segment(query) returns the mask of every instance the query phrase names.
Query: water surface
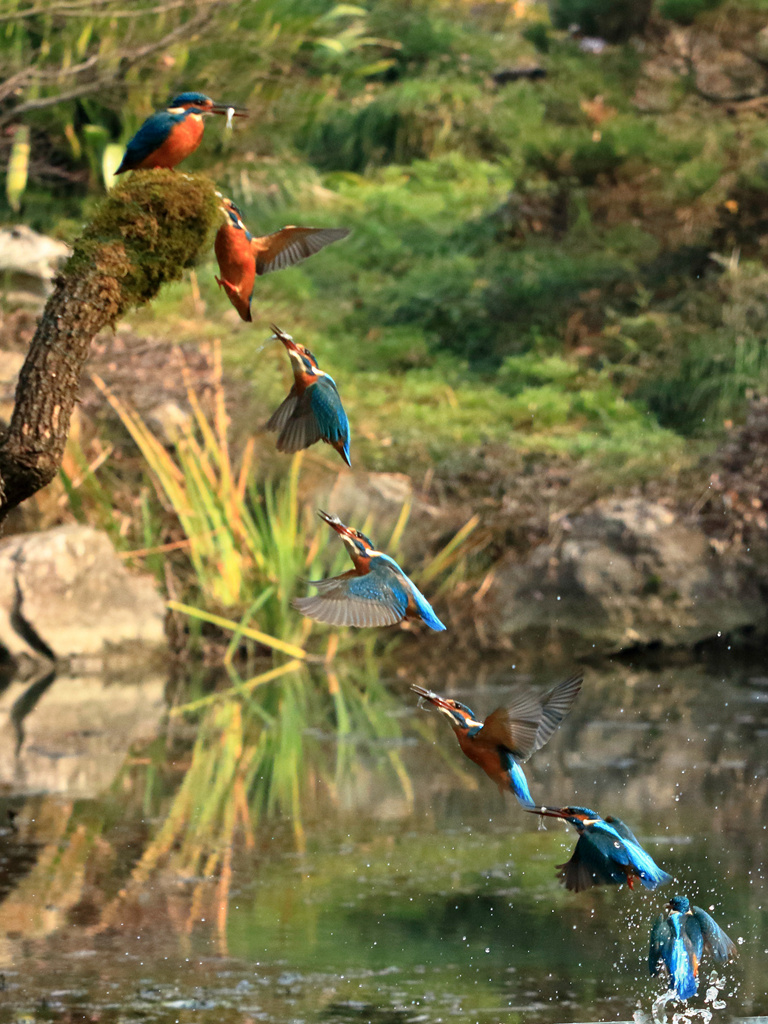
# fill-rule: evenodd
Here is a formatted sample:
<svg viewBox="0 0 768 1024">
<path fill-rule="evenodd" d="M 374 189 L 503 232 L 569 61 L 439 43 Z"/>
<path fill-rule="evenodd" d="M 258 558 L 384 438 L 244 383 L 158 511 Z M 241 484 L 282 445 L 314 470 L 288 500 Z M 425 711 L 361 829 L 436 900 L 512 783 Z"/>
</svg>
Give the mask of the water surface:
<svg viewBox="0 0 768 1024">
<path fill-rule="evenodd" d="M 737 665 L 725 673 L 694 665 L 657 672 L 620 667 L 587 670 L 584 691 L 570 718 L 529 764 L 530 787 L 537 802 L 582 804 L 622 817 L 677 882 L 655 894 L 623 887 L 568 894 L 555 879 L 555 866 L 571 856 L 574 830 L 554 821 L 544 830 L 464 759 L 446 722 L 422 709 L 399 679 L 379 691 L 377 740 L 351 726 L 339 750 L 327 720 L 304 720 L 303 793 L 299 824 L 286 815 L 276 820 L 249 795 L 238 825 L 236 807 L 250 784 L 240 791 L 237 776 L 217 812 L 234 823 L 229 833 L 178 833 L 155 862 L 146 852 L 179 810 L 179 794 L 203 753 L 217 769 L 243 751 L 227 747 L 231 732 L 193 733 L 189 723 L 127 748 L 121 769 L 98 792 L 21 793 L 6 770 L 6 805 L 17 811 L 16 830 L 0 834 L 0 1024 L 23 1019 L 318 1022 L 505 1021 L 559 1022 L 629 1018 L 639 1004 L 647 1009 L 665 985 L 646 976 L 649 925 L 670 894 L 684 891 L 712 913 L 740 946 L 740 963 L 726 969 L 724 1018 L 768 1012 L 766 969 L 768 938 L 764 885 L 768 784 L 768 679 Z M 452 693 L 483 716 L 503 701 L 515 673 L 486 673 L 480 687 L 454 669 Z M 38 765 L 43 739 L 33 719 L 68 681 L 56 680 L 40 697 L 27 723 Z M 199 870 L 187 877 L 179 869 L 179 847 L 200 842 Z M 96 728 L 84 702 L 79 729 L 105 729 L 102 703 Z M 95 757 L 106 763 L 101 745 L 91 742 Z"/>
</svg>

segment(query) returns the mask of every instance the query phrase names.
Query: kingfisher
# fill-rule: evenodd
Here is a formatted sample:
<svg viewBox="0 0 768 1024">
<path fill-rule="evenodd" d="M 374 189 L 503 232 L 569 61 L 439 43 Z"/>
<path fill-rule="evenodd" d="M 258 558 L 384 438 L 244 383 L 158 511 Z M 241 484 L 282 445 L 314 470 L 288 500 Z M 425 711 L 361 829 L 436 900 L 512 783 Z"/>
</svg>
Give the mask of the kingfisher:
<svg viewBox="0 0 768 1024">
<path fill-rule="evenodd" d="M 288 395 L 267 422 L 266 429 L 278 433 L 276 446 L 279 451 L 291 453 L 304 449 L 321 440 L 332 446 L 341 456 L 345 463 L 350 467 L 350 433 L 348 420 L 333 378 L 318 367 L 317 359 L 308 348 L 294 341 L 292 337 L 273 324 L 271 328 L 274 332 L 270 340 L 281 340 L 289 355 L 294 375 L 294 382 Z"/>
<path fill-rule="evenodd" d="M 687 897 L 675 896 L 665 905 L 664 912 L 657 917 L 651 931 L 649 959 L 649 970 L 653 977 L 665 971 L 669 976 L 669 988 L 674 991 L 679 999 L 685 1000 L 697 994 L 699 966 L 703 951 L 710 953 L 717 962 L 724 963 L 737 957 L 737 947 L 710 915 L 700 908 L 691 905 Z"/>
<path fill-rule="evenodd" d="M 157 168 L 174 168 L 199 147 L 204 130 L 203 116 L 210 114 L 226 114 L 228 118 L 249 116 L 247 109 L 229 104 L 215 103 L 210 97 L 198 92 L 185 92 L 175 97 L 166 110 L 157 112 L 147 119 L 128 143 L 123 159 L 115 173 L 119 174 L 129 170 Z"/>
<path fill-rule="evenodd" d="M 269 235 L 254 237 L 245 225 L 242 213 L 233 201 L 221 196 L 221 209 L 226 219 L 217 232 L 214 247 L 221 277 L 216 277 L 217 284 L 223 288 L 243 321 L 252 321 L 250 305 L 256 277 L 297 264 L 326 246 L 347 236 L 350 230 L 343 228 L 318 228 L 289 225 Z"/>
<path fill-rule="evenodd" d="M 621 820 L 613 816 L 601 817 L 597 812 L 587 808 L 575 806 L 555 807 L 525 808 L 536 814 L 563 819 L 575 827 L 580 834 L 573 855 L 566 863 L 558 866 L 558 877 L 569 891 L 579 892 L 596 885 L 626 884 L 633 890 L 633 881 L 636 876 L 647 889 L 652 890 L 673 880 L 672 876 L 658 867 L 650 856 L 645 852 L 632 832 Z"/>
<path fill-rule="evenodd" d="M 569 712 L 581 688 L 584 676 L 574 675 L 540 696 L 529 688 L 519 687 L 509 704 L 496 709 L 481 723 L 469 707 L 455 700 L 443 697 L 418 685 L 412 685 L 411 689 L 435 707 L 448 718 L 464 754 L 481 767 L 497 785 L 501 793 L 510 790 L 525 808 L 530 809 L 534 804 L 521 764 L 548 741 L 562 720 Z"/>
<path fill-rule="evenodd" d="M 362 533 L 343 524 L 339 518 L 320 510 L 318 516 L 338 533 L 347 548 L 355 568 L 336 577 L 318 581 L 308 581 L 318 589 L 318 595 L 294 599 L 293 604 L 301 613 L 317 621 L 339 626 L 346 625 L 358 627 L 387 626 L 409 619 L 420 619 L 435 632 L 445 630 L 445 625 L 438 619 L 428 601 L 395 561 L 387 555 L 375 549 L 371 540 Z"/>
</svg>

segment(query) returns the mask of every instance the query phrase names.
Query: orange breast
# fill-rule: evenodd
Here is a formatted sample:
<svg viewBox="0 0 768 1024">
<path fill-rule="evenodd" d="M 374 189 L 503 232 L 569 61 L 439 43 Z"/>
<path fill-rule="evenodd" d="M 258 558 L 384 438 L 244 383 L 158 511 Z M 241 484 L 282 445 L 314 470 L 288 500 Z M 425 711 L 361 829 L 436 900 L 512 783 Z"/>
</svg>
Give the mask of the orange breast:
<svg viewBox="0 0 768 1024">
<path fill-rule="evenodd" d="M 480 767 L 500 787 L 505 788 L 507 783 L 507 777 L 500 760 L 497 750 L 493 748 L 479 744 L 465 733 L 455 730 L 459 743 L 464 754 Z"/>
<path fill-rule="evenodd" d="M 173 168 L 193 152 L 199 145 L 204 131 L 203 120 L 199 114 L 189 114 L 181 121 L 175 124 L 168 137 L 154 153 L 144 159 L 137 167 L 141 168 Z"/>
<path fill-rule="evenodd" d="M 215 240 L 214 250 L 222 277 L 245 297 L 250 297 L 255 282 L 255 261 L 245 232 L 228 223 L 220 227 Z"/>
<path fill-rule="evenodd" d="M 307 390 L 307 388 L 317 382 L 317 377 L 305 373 L 301 371 L 297 371 L 293 363 L 295 386 L 298 394 L 301 395 Z"/>
</svg>

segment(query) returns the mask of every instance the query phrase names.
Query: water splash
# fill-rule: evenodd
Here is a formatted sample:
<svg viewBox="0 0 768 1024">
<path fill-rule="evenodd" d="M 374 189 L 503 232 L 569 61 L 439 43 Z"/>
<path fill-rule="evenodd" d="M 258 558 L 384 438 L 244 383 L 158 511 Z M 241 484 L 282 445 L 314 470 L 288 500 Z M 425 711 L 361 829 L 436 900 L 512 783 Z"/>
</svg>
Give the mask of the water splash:
<svg viewBox="0 0 768 1024">
<path fill-rule="evenodd" d="M 726 978 L 717 974 L 715 969 L 710 974 L 704 999 L 704 1006 L 696 1008 L 685 1005 L 685 1009 L 673 1012 L 670 1023 L 665 1011 L 667 1004 L 680 1002 L 674 990 L 667 990 L 654 1000 L 649 1013 L 645 1011 L 639 1002 L 633 1016 L 634 1024 L 690 1024 L 694 1021 L 698 1021 L 702 1024 L 710 1024 L 714 1015 L 713 1011 L 725 1009 L 727 1004 L 720 996 L 726 984 Z"/>
</svg>

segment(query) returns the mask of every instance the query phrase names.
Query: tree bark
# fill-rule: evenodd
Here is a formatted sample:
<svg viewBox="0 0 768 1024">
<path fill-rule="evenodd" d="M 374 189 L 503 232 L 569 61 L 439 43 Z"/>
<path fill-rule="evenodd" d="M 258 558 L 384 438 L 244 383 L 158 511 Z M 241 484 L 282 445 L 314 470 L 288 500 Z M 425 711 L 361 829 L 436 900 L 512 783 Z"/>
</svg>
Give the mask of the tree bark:
<svg viewBox="0 0 768 1024">
<path fill-rule="evenodd" d="M 20 374 L 10 426 L 0 441 L 0 524 L 12 509 L 52 481 L 61 463 L 81 377 L 93 337 L 107 325 L 113 325 L 128 308 L 151 300 L 164 282 L 181 277 L 184 268 L 195 263 L 206 246 L 219 215 L 214 184 L 205 178 L 158 170 L 134 174 L 106 199 L 76 245 L 47 303 Z"/>
</svg>

